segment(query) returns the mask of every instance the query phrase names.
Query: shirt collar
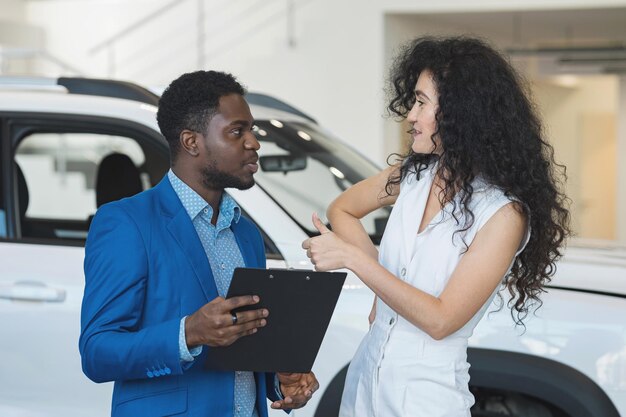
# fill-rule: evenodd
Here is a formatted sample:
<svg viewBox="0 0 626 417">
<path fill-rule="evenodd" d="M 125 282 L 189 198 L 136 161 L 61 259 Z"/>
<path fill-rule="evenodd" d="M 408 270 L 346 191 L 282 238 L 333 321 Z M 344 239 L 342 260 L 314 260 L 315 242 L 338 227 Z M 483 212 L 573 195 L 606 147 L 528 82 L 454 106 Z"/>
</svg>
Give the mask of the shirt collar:
<svg viewBox="0 0 626 417">
<path fill-rule="evenodd" d="M 206 209 L 208 210 L 207 215 L 210 220 L 213 214 L 212 207 L 197 193 L 183 181 L 170 169 L 168 172 L 168 178 L 173 188 L 180 200 L 182 204 L 192 221 Z M 238 223 L 241 215 L 239 207 L 233 198 L 224 191 L 220 202 L 218 224 L 223 223 L 232 224 L 232 222 Z"/>
</svg>

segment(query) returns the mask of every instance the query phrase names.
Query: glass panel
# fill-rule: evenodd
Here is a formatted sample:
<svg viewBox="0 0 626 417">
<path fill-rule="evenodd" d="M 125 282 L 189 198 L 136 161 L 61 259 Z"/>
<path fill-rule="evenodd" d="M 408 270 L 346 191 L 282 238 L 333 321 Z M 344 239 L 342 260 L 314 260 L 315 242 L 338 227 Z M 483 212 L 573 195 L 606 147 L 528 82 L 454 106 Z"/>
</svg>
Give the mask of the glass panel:
<svg viewBox="0 0 626 417">
<path fill-rule="evenodd" d="M 377 173 L 379 169 L 360 155 L 314 124 L 271 121 L 257 121 L 257 137 L 262 145 L 259 154 L 261 158 L 261 167 L 255 177 L 258 184 L 266 190 L 304 229 L 311 233 L 317 232 L 311 222 L 311 215 L 314 210 L 324 221 L 326 208 L 340 193 L 352 185 Z M 364 226 L 375 242 L 379 240 L 390 212 L 390 207 L 375 211 L 363 219 Z"/>
<path fill-rule="evenodd" d="M 15 159 L 24 176 L 28 195 L 28 203 L 25 217 L 41 219 L 86 220 L 96 212 L 96 201 L 95 184 L 98 167 L 103 158 L 112 153 L 121 153 L 127 155 L 137 167 L 144 163 L 144 153 L 135 140 L 124 137 L 98 134 L 76 133 L 36 133 L 25 138 L 18 147 Z"/>
</svg>

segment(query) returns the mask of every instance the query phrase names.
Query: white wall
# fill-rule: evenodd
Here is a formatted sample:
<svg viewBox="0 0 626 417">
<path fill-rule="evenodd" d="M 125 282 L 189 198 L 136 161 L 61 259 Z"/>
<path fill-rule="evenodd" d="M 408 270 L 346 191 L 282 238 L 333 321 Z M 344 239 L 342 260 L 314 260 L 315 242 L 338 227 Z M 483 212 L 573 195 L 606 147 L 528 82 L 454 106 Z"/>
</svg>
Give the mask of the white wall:
<svg viewBox="0 0 626 417">
<path fill-rule="evenodd" d="M 25 49 L 23 48 L 36 49 L 42 45 L 43 37 L 43 31 L 27 23 L 26 4 L 23 0 L 2 0 L 0 8 L 0 74 L 28 72 L 30 70 L 29 63 L 21 57 L 16 59 L 10 56 L 16 52 L 16 48 Z"/>
<path fill-rule="evenodd" d="M 0 22 L 17 21 L 23 21 L 26 17 L 26 8 L 24 0 L 2 0 L 0 11 Z"/>
</svg>

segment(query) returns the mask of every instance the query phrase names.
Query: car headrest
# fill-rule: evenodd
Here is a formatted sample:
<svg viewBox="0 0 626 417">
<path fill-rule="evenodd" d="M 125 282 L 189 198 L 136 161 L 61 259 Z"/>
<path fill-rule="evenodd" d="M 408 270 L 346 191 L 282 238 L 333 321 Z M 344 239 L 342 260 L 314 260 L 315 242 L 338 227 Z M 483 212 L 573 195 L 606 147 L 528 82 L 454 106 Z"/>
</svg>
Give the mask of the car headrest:
<svg viewBox="0 0 626 417">
<path fill-rule="evenodd" d="M 143 189 L 139 170 L 127 155 L 118 153 L 112 153 L 103 158 L 98 168 L 96 183 L 96 203 L 98 207 L 109 202 L 132 196 L 144 190 Z"/>
<path fill-rule="evenodd" d="M 18 194 L 19 198 L 19 205 L 20 217 L 22 220 L 25 216 L 28 207 L 29 201 L 29 194 L 27 184 L 23 172 L 17 163 L 15 165 L 16 169 Z"/>
</svg>

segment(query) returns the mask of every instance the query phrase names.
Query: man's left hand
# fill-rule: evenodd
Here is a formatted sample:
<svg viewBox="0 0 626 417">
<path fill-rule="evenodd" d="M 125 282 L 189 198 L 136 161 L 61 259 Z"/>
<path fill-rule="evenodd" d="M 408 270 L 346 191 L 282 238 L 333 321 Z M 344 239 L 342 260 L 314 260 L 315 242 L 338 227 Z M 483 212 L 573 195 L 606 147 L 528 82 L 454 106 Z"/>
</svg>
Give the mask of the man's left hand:
<svg viewBox="0 0 626 417">
<path fill-rule="evenodd" d="M 310 399 L 315 391 L 319 388 L 319 384 L 313 372 L 308 373 L 277 373 L 281 391 L 284 397 L 282 400 L 273 402 L 270 406 L 274 409 L 295 409 L 303 407 Z"/>
</svg>

